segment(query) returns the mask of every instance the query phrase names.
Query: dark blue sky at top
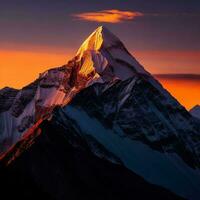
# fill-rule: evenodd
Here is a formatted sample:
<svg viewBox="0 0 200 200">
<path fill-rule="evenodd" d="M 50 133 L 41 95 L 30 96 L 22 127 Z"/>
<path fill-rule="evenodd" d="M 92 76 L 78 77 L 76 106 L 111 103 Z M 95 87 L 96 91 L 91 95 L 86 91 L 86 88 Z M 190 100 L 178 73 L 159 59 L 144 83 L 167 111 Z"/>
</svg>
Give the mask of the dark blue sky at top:
<svg viewBox="0 0 200 200">
<path fill-rule="evenodd" d="M 196 51 L 200 50 L 200 0 L 117 0 L 30 0 L 0 0 L 0 45 L 6 47 L 7 42 L 13 46 L 13 48 L 21 44 L 29 46 L 34 45 L 48 46 L 55 48 L 71 48 L 77 49 L 86 36 L 98 26 L 104 25 L 121 38 L 131 50 L 185 50 Z M 143 17 L 139 17 L 134 20 L 116 24 L 108 24 L 75 20 L 71 15 L 76 13 L 105 10 L 106 9 L 114 9 L 136 11 L 141 12 L 148 15 Z M 148 14 L 158 14 L 158 16 L 153 16 Z"/>
</svg>

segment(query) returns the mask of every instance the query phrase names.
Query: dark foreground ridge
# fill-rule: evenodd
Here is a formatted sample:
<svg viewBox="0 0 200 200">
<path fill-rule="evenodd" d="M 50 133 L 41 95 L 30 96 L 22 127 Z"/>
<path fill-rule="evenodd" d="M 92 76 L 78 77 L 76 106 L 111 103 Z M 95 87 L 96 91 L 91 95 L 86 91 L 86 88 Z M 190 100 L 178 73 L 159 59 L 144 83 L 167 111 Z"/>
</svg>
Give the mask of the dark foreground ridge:
<svg viewBox="0 0 200 200">
<path fill-rule="evenodd" d="M 34 132 L 17 143 L 1 160 L 0 179 L 1 196 L 6 196 L 8 200 L 13 198 L 22 200 L 43 199 L 54 200 L 75 199 L 121 199 L 161 199 L 165 200 L 180 199 L 178 196 L 158 186 L 148 183 L 142 178 L 127 169 L 122 165 L 117 165 L 103 159 L 96 157 L 89 149 L 84 140 L 79 137 L 75 137 L 67 138 L 65 132 L 66 130 L 52 122 L 44 121 L 40 126 L 40 128 L 36 128 Z M 13 157 L 15 159 L 6 167 L 6 166 Z M 72 127 L 71 131 L 75 131 Z"/>
</svg>

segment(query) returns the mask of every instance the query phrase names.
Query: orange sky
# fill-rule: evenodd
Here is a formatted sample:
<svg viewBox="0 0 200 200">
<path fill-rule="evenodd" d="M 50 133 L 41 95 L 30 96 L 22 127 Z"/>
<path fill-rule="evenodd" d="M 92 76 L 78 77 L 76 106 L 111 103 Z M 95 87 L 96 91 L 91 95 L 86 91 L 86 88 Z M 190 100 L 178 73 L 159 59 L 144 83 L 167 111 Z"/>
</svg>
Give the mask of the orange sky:
<svg viewBox="0 0 200 200">
<path fill-rule="evenodd" d="M 179 79 L 168 79 L 160 78 L 158 79 L 161 83 L 176 99 L 184 106 L 189 110 L 190 109 L 195 106 L 195 105 L 200 104 L 200 80 L 195 80 L 187 79 L 183 80 Z"/>
<path fill-rule="evenodd" d="M 20 88 L 31 82 L 37 78 L 39 74 L 40 73 L 50 68 L 56 67 L 65 64 L 71 57 L 72 59 L 72 53 L 65 54 L 61 53 L 55 54 L 51 52 L 46 53 L 42 51 L 41 52 L 21 51 L 4 50 L 0 50 L 0 88 L 7 86 L 10 86 L 16 88 Z"/>
<path fill-rule="evenodd" d="M 189 74 L 200 74 L 200 51 L 193 51 L 186 50 L 182 51 L 137 51 L 133 53 L 141 64 L 144 65 L 147 70 L 154 74 L 162 73 L 163 74 L 167 73 L 184 74 L 188 73 Z"/>
<path fill-rule="evenodd" d="M 25 51 L 21 50 L 0 50 L 0 88 L 7 86 L 16 88 L 20 88 L 31 82 L 37 78 L 40 73 L 50 68 L 60 66 L 66 63 L 71 58 L 75 55 L 75 50 L 64 50 L 60 51 L 52 50 L 46 51 L 45 49 L 41 50 L 36 49 L 33 51 L 29 50 Z M 187 74 L 187 72 L 184 68 L 187 64 L 193 66 L 194 71 L 198 71 L 199 69 L 194 69 L 200 62 L 200 53 L 184 52 L 179 53 L 173 52 L 154 52 L 145 51 L 143 52 L 134 52 L 134 54 L 139 61 L 144 65 L 147 70 L 154 74 L 159 73 L 177 73 L 175 65 L 178 63 L 183 64 L 183 69 Z M 165 88 L 169 90 L 171 94 L 175 96 L 188 110 L 195 105 L 200 103 L 200 81 L 189 80 L 159 79 Z M 165 68 L 166 64 L 172 67 L 170 68 Z M 59 52 L 56 54 L 53 52 Z"/>
</svg>

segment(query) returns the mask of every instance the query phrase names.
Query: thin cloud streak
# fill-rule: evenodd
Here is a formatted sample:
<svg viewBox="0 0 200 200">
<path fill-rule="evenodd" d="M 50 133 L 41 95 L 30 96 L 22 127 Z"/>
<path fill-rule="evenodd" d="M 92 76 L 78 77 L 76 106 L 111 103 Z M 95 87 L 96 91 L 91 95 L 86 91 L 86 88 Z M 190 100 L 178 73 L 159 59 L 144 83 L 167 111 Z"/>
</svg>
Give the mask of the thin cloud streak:
<svg viewBox="0 0 200 200">
<path fill-rule="evenodd" d="M 114 9 L 112 10 L 105 10 L 94 12 L 87 12 L 83 13 L 75 14 L 72 16 L 79 20 L 90 21 L 100 22 L 111 23 L 119 23 L 124 21 L 133 20 L 137 17 L 140 17 L 144 15 L 144 14 L 140 12 L 130 11 L 122 11 Z"/>
<path fill-rule="evenodd" d="M 126 21 L 135 20 L 135 18 L 140 17 L 146 16 L 155 17 L 166 17 L 164 16 L 171 17 L 200 17 L 200 14 L 198 13 L 185 12 L 181 13 L 159 13 L 144 13 L 136 11 L 123 11 L 115 9 L 110 9 L 112 10 L 93 11 L 95 12 L 87 12 L 75 14 L 72 15 L 73 17 L 79 20 L 86 21 L 101 22 L 108 23 L 118 23 Z"/>
<path fill-rule="evenodd" d="M 172 12 L 166 13 L 161 13 L 157 12 L 159 13 L 143 13 L 143 15 L 148 16 L 152 16 L 157 17 L 161 16 L 162 18 L 162 16 L 173 17 L 200 17 L 200 13 L 183 12 L 178 12 L 176 13 Z"/>
<path fill-rule="evenodd" d="M 162 79 L 169 79 L 184 80 L 191 80 L 200 81 L 200 74 L 154 74 L 155 77 L 159 79 L 159 78 Z"/>
</svg>

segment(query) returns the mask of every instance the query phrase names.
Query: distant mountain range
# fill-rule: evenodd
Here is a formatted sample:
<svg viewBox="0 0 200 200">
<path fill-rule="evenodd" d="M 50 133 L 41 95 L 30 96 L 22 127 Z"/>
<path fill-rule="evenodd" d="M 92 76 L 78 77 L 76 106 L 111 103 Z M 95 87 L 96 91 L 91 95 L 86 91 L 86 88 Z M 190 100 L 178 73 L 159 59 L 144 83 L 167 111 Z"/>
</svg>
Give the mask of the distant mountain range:
<svg viewBox="0 0 200 200">
<path fill-rule="evenodd" d="M 191 114 L 195 117 L 199 118 L 200 120 L 200 106 L 198 105 L 197 105 L 193 107 L 190 111 Z"/>
<path fill-rule="evenodd" d="M 64 65 L 41 73 L 38 79 L 20 90 L 5 88 L 0 91 L 0 146 L 1 150 L 0 165 L 0 181 L 1 195 L 9 199 L 52 199 L 56 200 L 73 199 L 122 199 L 126 200 L 137 199 L 187 199 L 196 200 L 200 199 L 200 120 L 192 115 L 148 72 L 142 66 L 128 51 L 119 38 L 104 27 L 99 27 L 84 41 L 74 58 Z"/>
</svg>

